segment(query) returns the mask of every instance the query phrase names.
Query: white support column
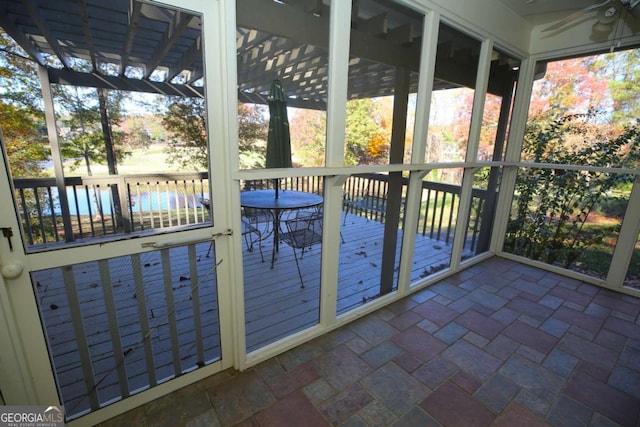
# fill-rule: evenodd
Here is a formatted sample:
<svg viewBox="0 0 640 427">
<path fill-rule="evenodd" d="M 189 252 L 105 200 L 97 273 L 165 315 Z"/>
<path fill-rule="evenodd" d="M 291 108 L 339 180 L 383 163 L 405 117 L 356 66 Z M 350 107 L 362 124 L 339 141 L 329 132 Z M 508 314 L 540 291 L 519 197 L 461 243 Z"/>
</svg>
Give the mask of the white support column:
<svg viewBox="0 0 640 427">
<path fill-rule="evenodd" d="M 478 72 L 476 78 L 476 82 L 470 127 L 469 138 L 467 148 L 466 163 L 475 163 L 477 160 L 477 156 L 488 84 L 492 53 L 493 49 L 493 42 L 486 38 L 482 43 L 480 52 Z M 451 269 L 455 270 L 459 267 L 461 260 L 461 256 L 466 238 L 470 212 L 474 177 L 477 168 L 465 168 L 462 185 L 455 229 L 455 235 L 452 248 L 451 263 Z"/>
<path fill-rule="evenodd" d="M 58 137 L 53 99 L 48 72 L 45 67 L 38 65 L 38 75 L 41 85 L 49 143 L 51 150 L 51 157 L 52 157 L 60 206 L 63 222 L 65 239 L 68 243 L 73 240 L 73 232 L 64 176 L 63 165 L 63 160 Z"/>
<path fill-rule="evenodd" d="M 328 82 L 327 125 L 325 167 L 339 167 L 344 165 L 344 149 L 347 93 L 348 87 L 349 54 L 351 18 L 351 1 L 332 0 L 330 10 L 329 57 Z M 321 276 L 320 309 L 320 325 L 325 328 L 336 323 L 338 274 L 340 247 L 340 233 L 333 232 L 341 228 L 342 196 L 342 189 L 347 176 L 325 177 L 324 198 L 324 229 L 333 231 L 323 233 Z"/>
<path fill-rule="evenodd" d="M 637 175 L 629 199 L 627 207 L 619 234 L 606 280 L 607 287 L 619 290 L 623 287 L 631 258 L 640 233 L 640 175 Z"/>
<path fill-rule="evenodd" d="M 431 101 L 435 71 L 438 37 L 440 14 L 433 11 L 425 15 L 422 38 L 423 42 L 421 48 L 420 71 L 420 77 L 417 96 L 416 117 L 414 127 L 414 136 L 412 150 L 412 163 L 416 164 L 420 164 L 424 163 L 427 143 Z"/>
<path fill-rule="evenodd" d="M 423 28 L 420 65 L 420 78 L 418 88 L 417 101 L 412 150 L 412 163 L 417 164 L 424 163 L 428 133 L 431 98 L 434 77 L 440 16 L 438 12 L 431 11 L 425 15 Z M 416 230 L 419 218 L 420 200 L 422 189 L 422 181 L 431 169 L 410 173 L 404 220 L 404 230 Z M 409 290 L 411 279 L 411 270 L 414 254 L 416 238 L 416 232 L 403 232 L 402 249 L 399 267 L 398 286 L 398 293 L 403 294 Z"/>
<path fill-rule="evenodd" d="M 351 1 L 341 0 L 334 0 L 331 2 L 330 15 L 328 86 L 327 119 L 327 130 L 325 162 L 325 167 L 339 167 L 344 165 L 344 149 L 346 114 L 346 108 L 348 85 L 349 57 L 351 14 Z"/>
</svg>

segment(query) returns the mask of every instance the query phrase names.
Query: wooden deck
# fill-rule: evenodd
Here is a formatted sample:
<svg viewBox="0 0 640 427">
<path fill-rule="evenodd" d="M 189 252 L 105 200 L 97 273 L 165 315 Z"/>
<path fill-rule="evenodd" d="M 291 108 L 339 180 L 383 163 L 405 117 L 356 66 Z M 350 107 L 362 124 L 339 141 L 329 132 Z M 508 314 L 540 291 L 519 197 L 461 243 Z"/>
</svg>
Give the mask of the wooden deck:
<svg viewBox="0 0 640 427">
<path fill-rule="evenodd" d="M 281 243 L 274 269 L 270 269 L 271 239 L 266 239 L 263 243 L 265 262 L 261 262 L 259 250 L 244 251 L 246 342 L 248 352 L 319 323 L 320 267 L 321 246 L 315 246 L 299 260 L 305 286 L 301 288 L 292 248 Z M 341 229 L 343 241 L 340 246 L 338 279 L 337 314 L 343 314 L 378 297 L 380 293 L 380 269 L 382 256 L 384 224 L 347 213 L 345 224 Z M 449 265 L 451 246 L 422 236 L 417 236 L 412 273 L 412 282 Z M 394 290 L 397 286 L 397 269 L 400 257 L 399 249 L 402 237 L 400 229 L 396 254 Z"/>
<path fill-rule="evenodd" d="M 69 415 L 78 414 L 166 380 L 221 358 L 214 256 L 205 257 L 210 244 L 204 243 L 185 247 L 159 250 L 136 257 L 123 257 L 33 273 L 33 279 L 65 408 Z M 292 248 L 282 243 L 273 270 L 270 261 L 272 241 L 269 237 L 263 241 L 264 263 L 257 247 L 251 252 L 244 248 L 246 344 L 250 352 L 318 323 L 320 302 L 320 245 L 313 247 L 299 260 L 305 286 L 301 288 Z M 342 231 L 338 285 L 338 315 L 371 301 L 379 294 L 383 224 L 349 214 Z M 418 236 L 412 277 L 416 279 L 449 263 L 451 246 Z"/>
</svg>

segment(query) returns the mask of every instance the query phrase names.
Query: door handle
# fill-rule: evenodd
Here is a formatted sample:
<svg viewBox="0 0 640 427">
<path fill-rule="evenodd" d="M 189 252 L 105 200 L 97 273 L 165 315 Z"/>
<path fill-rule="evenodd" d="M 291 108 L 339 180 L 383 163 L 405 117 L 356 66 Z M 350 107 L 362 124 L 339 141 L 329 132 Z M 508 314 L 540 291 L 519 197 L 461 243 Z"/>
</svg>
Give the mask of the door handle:
<svg viewBox="0 0 640 427">
<path fill-rule="evenodd" d="M 24 266 L 22 262 L 15 260 L 7 263 L 3 265 L 1 270 L 3 278 L 10 279 L 14 279 L 18 277 L 24 271 Z"/>
</svg>

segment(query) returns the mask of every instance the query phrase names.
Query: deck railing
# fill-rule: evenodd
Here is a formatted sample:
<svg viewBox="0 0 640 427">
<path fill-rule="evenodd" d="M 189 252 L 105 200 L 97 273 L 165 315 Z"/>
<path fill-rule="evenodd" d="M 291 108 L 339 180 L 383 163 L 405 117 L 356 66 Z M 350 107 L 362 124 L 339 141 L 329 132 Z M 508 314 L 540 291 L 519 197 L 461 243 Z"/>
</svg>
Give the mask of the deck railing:
<svg viewBox="0 0 640 427">
<path fill-rule="evenodd" d="M 57 242 L 72 242 L 91 238 L 202 223 L 211 217 L 198 200 L 209 194 L 207 173 L 178 173 L 180 174 L 125 175 L 102 177 L 65 177 L 65 194 L 60 195 L 55 178 L 14 179 L 15 196 L 28 245 L 39 245 Z"/>
<path fill-rule="evenodd" d="M 422 235 L 448 244 L 452 242 L 457 221 L 458 208 L 460 201 L 461 186 L 456 185 L 423 180 L 420 204 L 420 214 L 417 232 Z M 344 189 L 344 210 L 348 213 L 364 216 L 371 220 L 384 222 L 389 181 L 387 175 L 369 173 L 353 175 L 346 181 Z M 466 239 L 464 248 L 473 251 L 486 248 L 487 242 L 480 242 L 480 231 L 483 223 L 490 223 L 490 218 L 486 218 L 485 202 L 487 198 L 487 191 L 482 189 L 474 188 L 472 192 L 471 208 L 469 213 Z M 402 178 L 402 206 L 399 214 L 404 215 L 405 197 L 409 182 L 408 178 Z"/>
<path fill-rule="evenodd" d="M 14 180 L 15 195 L 28 245 L 35 246 L 58 242 L 74 242 L 92 238 L 201 224 L 210 221 L 210 214 L 199 201 L 208 198 L 209 190 L 208 173 L 201 172 L 146 175 L 125 175 L 102 177 L 65 177 L 66 192 L 61 198 L 54 178 L 27 178 Z M 460 186 L 423 180 L 422 187 L 418 233 L 449 244 L 453 238 L 460 196 Z M 388 187 L 388 175 L 368 173 L 350 176 L 344 185 L 344 215 L 352 214 L 362 216 L 374 221 L 385 222 Z M 476 250 L 482 225 L 486 191 L 474 188 L 472 204 L 467 231 L 466 249 Z M 277 181 L 282 189 L 311 192 L 319 194 L 323 192 L 323 177 L 291 177 Z M 276 180 L 253 180 L 240 183 L 244 190 L 273 188 Z M 402 181 L 402 206 L 400 213 L 404 216 L 404 203 L 408 182 L 406 178 Z"/>
</svg>

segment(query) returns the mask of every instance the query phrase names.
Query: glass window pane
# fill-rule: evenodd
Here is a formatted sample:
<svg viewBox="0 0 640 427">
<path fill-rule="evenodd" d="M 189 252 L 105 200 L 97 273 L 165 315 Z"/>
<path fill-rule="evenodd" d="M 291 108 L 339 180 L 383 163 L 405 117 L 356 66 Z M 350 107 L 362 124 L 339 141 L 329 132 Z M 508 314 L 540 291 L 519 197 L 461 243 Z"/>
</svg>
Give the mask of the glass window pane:
<svg viewBox="0 0 640 427">
<path fill-rule="evenodd" d="M 469 251 L 475 255 L 488 251 L 492 231 L 494 211 L 498 195 L 497 191 L 501 174 L 501 168 L 496 167 L 492 168 L 487 167 L 478 170 L 474 175 L 474 181 L 472 193 L 472 197 L 464 246 L 465 251 Z M 463 259 L 470 256 L 468 252 L 463 257 Z"/>
<path fill-rule="evenodd" d="M 584 165 L 595 165 L 594 161 L 584 149 L 606 140 L 613 141 L 623 133 L 625 127 L 635 122 L 640 113 L 640 105 L 637 94 L 637 85 L 640 78 L 640 50 L 633 49 L 604 54 L 560 60 L 547 63 L 541 69 L 540 78 L 534 82 L 529 111 L 528 125 L 525 143 L 525 148 L 530 147 L 522 152 L 522 160 L 529 161 L 556 163 L 563 162 Z M 624 155 L 607 167 L 634 167 L 633 156 Z M 536 141 L 543 138 L 553 138 L 543 147 L 532 149 Z M 558 158 L 557 153 L 566 153 L 565 157 Z M 624 150 L 627 155 L 630 150 Z"/>
<path fill-rule="evenodd" d="M 492 53 L 492 59 L 487 94 L 485 100 L 481 132 L 477 157 L 478 161 L 503 160 L 504 151 L 505 153 L 516 82 L 521 62 L 494 49 Z"/>
<path fill-rule="evenodd" d="M 343 186 L 343 215 L 341 231 L 340 262 L 338 270 L 338 289 L 337 312 L 341 315 L 397 288 L 397 270 L 402 239 L 402 219 L 404 211 L 407 180 L 400 174 L 378 174 L 370 173 L 350 176 Z M 401 191 L 390 191 L 391 188 L 401 188 Z"/>
<path fill-rule="evenodd" d="M 236 40 L 237 54 L 239 145 L 239 168 L 244 169 L 280 167 L 323 166 L 326 135 L 326 113 L 328 70 L 329 12 L 330 2 L 240 1 L 236 2 L 237 19 Z M 290 162 L 267 162 L 267 146 L 269 141 L 282 158 L 291 159 Z M 274 82 L 278 82 L 282 95 L 274 96 Z M 281 102 L 280 111 L 275 105 Z"/>
<path fill-rule="evenodd" d="M 251 352 L 300 331 L 318 324 L 320 304 L 320 265 L 322 248 L 323 194 L 323 177 L 299 177 L 280 179 L 277 200 L 274 188 L 270 189 L 262 180 L 242 182 L 241 203 L 245 302 L 246 340 L 247 351 Z"/>
<path fill-rule="evenodd" d="M 466 155 L 473 102 L 475 84 L 478 67 L 478 61 L 480 49 L 480 42 L 442 23 L 439 30 L 437 54 L 429 123 L 429 133 L 426 147 L 425 162 L 455 162 L 464 161 Z"/>
<path fill-rule="evenodd" d="M 606 278 L 619 233 L 622 218 L 627 206 L 630 192 L 629 188 L 615 188 L 620 182 L 620 176 L 594 171 L 580 171 L 559 169 L 519 168 L 516 186 L 504 247 L 505 251 L 600 278 Z"/>
<path fill-rule="evenodd" d="M 399 4 L 375 0 L 354 1 L 351 35 L 345 149 L 345 165 L 402 163 L 410 158 L 417 87 L 418 83 L 423 23 L 423 15 Z"/>
<path fill-rule="evenodd" d="M 412 284 L 417 284 L 419 280 L 449 267 L 451 259 L 452 248 L 460 201 L 460 192 L 462 181 L 463 169 L 457 168 L 455 169 L 436 169 L 429 173 L 422 182 L 420 209 L 414 258 L 411 279 Z M 472 256 L 472 251 L 466 247 L 462 258 Z"/>
<path fill-rule="evenodd" d="M 204 83 L 202 76 L 201 15 L 146 3 L 134 3 L 140 9 L 135 32 L 122 25 L 122 33 L 132 35 L 129 52 L 109 52 L 104 45 L 95 65 L 104 78 L 92 79 L 92 65 L 89 60 L 70 59 L 74 73 L 57 78 L 57 69 L 50 70 L 53 108 L 57 126 L 57 142 L 48 139 L 43 108 L 44 102 L 35 67 L 13 61 L 17 67 L 13 72 L 22 75 L 18 90 L 26 90 L 33 105 L 16 103 L 14 107 L 18 122 L 2 124 L 7 146 L 9 164 L 14 180 L 15 196 L 25 244 L 30 252 L 61 247 L 65 244 L 90 244 L 106 238 L 121 238 L 148 231 L 174 231 L 211 224 L 212 214 L 203 207 L 201 199 L 209 199 L 208 150 L 205 114 Z M 104 19 L 127 21 L 129 6 L 112 8 L 107 18 L 103 8 L 87 6 L 94 42 L 113 37 L 112 29 L 104 27 Z M 153 59 L 159 39 L 173 26 L 180 29 L 171 36 L 175 43 L 167 55 Z M 25 119 L 29 122 L 22 135 L 14 125 Z M 10 49 L 16 49 L 15 43 L 7 38 Z M 83 55 L 84 46 L 78 45 L 78 55 Z M 156 40 L 147 36 L 151 32 L 157 35 Z M 76 42 L 60 40 L 68 46 Z M 133 87 L 144 88 L 139 91 L 129 91 Z M 108 89 L 103 86 L 108 76 Z M 120 75 L 130 80 L 118 79 Z"/>
</svg>

